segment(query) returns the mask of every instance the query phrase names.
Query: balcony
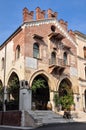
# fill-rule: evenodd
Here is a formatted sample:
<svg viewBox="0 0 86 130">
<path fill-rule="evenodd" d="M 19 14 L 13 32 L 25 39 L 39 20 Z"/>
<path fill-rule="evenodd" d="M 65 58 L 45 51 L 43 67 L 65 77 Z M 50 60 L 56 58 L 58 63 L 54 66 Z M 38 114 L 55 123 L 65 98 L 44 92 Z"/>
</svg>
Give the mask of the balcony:
<svg viewBox="0 0 86 130">
<path fill-rule="evenodd" d="M 65 38 L 61 33 L 51 32 L 48 36 L 50 40 L 54 39 L 61 40 Z"/>
<path fill-rule="evenodd" d="M 49 70 L 50 74 L 52 72 L 56 72 L 54 73 L 60 74 L 65 70 L 68 65 L 66 61 L 63 59 L 57 58 L 59 59 L 54 60 L 50 59 L 49 62 Z"/>
<path fill-rule="evenodd" d="M 49 59 L 49 64 L 50 66 L 55 65 L 63 66 L 67 66 L 68 65 L 66 61 L 63 59 L 58 58 L 58 59 L 55 60 Z"/>
</svg>

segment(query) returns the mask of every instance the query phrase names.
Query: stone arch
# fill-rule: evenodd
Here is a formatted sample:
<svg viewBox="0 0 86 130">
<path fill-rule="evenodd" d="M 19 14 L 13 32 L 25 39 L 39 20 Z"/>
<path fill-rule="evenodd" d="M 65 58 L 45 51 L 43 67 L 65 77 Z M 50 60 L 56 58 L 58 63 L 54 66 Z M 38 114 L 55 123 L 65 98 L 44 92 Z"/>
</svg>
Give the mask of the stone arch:
<svg viewBox="0 0 86 130">
<path fill-rule="evenodd" d="M 53 77 L 50 76 L 52 75 L 50 75 L 46 72 L 43 70 L 39 70 L 34 73 L 32 75 L 30 79 L 29 86 L 30 84 L 30 88 L 31 87 L 34 80 L 37 76 L 42 76 L 46 81 L 48 85 L 47 93 L 48 91 L 49 93 L 49 98 L 47 98 L 46 102 L 42 100 L 42 102 L 41 102 L 43 107 L 42 108 L 38 108 L 38 109 L 45 110 L 48 108 L 46 107 L 47 105 L 51 100 L 51 95 L 50 94 L 51 90 L 52 90 L 56 91 L 54 90 L 55 86 L 55 82 L 53 81 Z M 43 91 L 45 92 L 44 88 Z M 53 86 L 53 87 L 52 88 L 52 86 Z M 42 91 L 42 90 L 41 89 L 41 91 Z M 45 96 L 45 98 L 46 98 L 46 97 Z"/>
<path fill-rule="evenodd" d="M 48 82 L 48 78 L 43 74 L 38 74 L 40 75 L 37 75 L 34 79 L 32 83 L 32 101 L 35 102 L 36 106 L 36 109 L 41 110 L 47 110 L 47 105 L 50 100 L 50 94 Z M 37 89 L 34 89 L 35 88 Z"/>
<path fill-rule="evenodd" d="M 11 80 L 15 77 L 17 77 L 19 81 L 19 79 L 18 74 L 14 71 L 10 74 L 9 78 L 8 83 L 10 79 Z"/>
<path fill-rule="evenodd" d="M 66 109 L 71 109 L 72 106 L 74 110 L 74 97 L 73 92 L 72 85 L 71 81 L 67 78 L 63 78 L 65 79 L 62 79 L 59 85 L 58 94 L 59 100 L 61 104 L 63 110 Z"/>
<path fill-rule="evenodd" d="M 55 86 L 54 82 L 52 82 L 53 78 L 54 77 L 51 77 L 48 73 L 43 70 L 39 70 L 35 72 L 31 75 L 31 77 L 29 83 L 30 88 L 32 85 L 32 83 L 34 79 L 37 75 L 44 75 L 47 79 L 50 90 L 54 90 Z"/>
<path fill-rule="evenodd" d="M 6 86 L 8 83 L 8 81 L 10 77 L 13 72 L 16 73 L 19 79 L 20 80 L 24 79 L 21 77 L 21 75 L 17 69 L 13 68 L 9 71 L 9 72 L 6 78 Z"/>
<path fill-rule="evenodd" d="M 64 76 L 62 77 L 61 78 L 58 82 L 57 85 L 57 91 L 58 91 L 60 84 L 62 81 L 62 80 L 67 79 L 67 82 L 68 80 L 71 84 L 71 88 L 73 85 L 71 78 L 68 76 Z M 73 88 L 72 89 L 73 91 Z"/>
<path fill-rule="evenodd" d="M 70 92 L 71 90 L 71 93 L 73 93 L 72 86 L 72 84 L 70 80 L 66 77 L 67 78 L 63 78 L 60 82 L 58 92 L 59 92 L 59 96 L 60 96 L 64 95 L 62 96 L 67 95 L 67 90 L 66 89 L 68 88 Z M 64 87 L 67 86 L 67 88 Z M 62 87 L 62 88 L 61 89 L 61 87 Z M 60 91 L 61 91 L 61 92 L 60 93 Z"/>
<path fill-rule="evenodd" d="M 16 72 L 15 74 L 14 70 L 10 75 L 8 80 L 7 87 L 8 85 L 7 89 L 9 97 L 9 102 L 7 106 L 7 110 L 18 110 L 19 108 L 19 89 L 20 85 L 19 78 L 17 74 Z M 11 102 L 13 103 L 9 105 L 10 102 Z M 10 107 L 10 108 L 9 109 L 9 107 Z"/>
</svg>

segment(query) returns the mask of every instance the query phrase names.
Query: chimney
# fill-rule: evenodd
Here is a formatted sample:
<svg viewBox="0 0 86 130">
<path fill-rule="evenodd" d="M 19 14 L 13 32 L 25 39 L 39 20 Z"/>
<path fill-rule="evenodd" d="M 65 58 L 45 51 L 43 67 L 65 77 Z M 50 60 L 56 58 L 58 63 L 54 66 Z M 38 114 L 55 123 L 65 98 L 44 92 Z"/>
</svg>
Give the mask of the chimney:
<svg viewBox="0 0 86 130">
<path fill-rule="evenodd" d="M 45 10 L 41 10 L 38 6 L 36 9 L 36 20 L 44 19 L 45 17 Z"/>
<path fill-rule="evenodd" d="M 50 9 L 49 8 L 47 12 L 48 14 L 48 18 L 56 18 L 57 20 L 57 12 L 54 12 Z"/>
<path fill-rule="evenodd" d="M 33 20 L 34 11 L 33 13 L 33 11 L 29 12 L 29 10 L 25 7 L 23 10 L 23 22 L 28 22 Z"/>
<path fill-rule="evenodd" d="M 66 22 L 62 19 L 60 19 L 59 22 L 66 31 L 68 31 L 68 22 Z"/>
</svg>

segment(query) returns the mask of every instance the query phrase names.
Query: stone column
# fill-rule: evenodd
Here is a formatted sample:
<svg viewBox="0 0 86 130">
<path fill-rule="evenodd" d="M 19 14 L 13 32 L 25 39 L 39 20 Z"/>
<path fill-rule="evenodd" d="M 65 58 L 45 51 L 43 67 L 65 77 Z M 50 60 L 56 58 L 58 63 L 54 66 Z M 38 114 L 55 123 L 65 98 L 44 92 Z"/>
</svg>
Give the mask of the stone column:
<svg viewBox="0 0 86 130">
<path fill-rule="evenodd" d="M 7 97 L 7 92 L 6 88 L 8 87 L 4 86 L 4 90 L 3 97 L 3 111 L 5 112 L 6 111 L 6 107 Z"/>
<path fill-rule="evenodd" d="M 26 110 L 31 110 L 31 108 L 32 104 L 31 106 L 32 100 L 32 91 L 30 89 L 28 85 L 28 82 L 24 80 L 20 82 L 20 88 L 19 101 L 19 110 L 23 110 L 28 111 Z"/>
<path fill-rule="evenodd" d="M 80 96 L 78 94 L 74 94 L 74 96 L 75 108 L 76 111 L 80 110 Z"/>
</svg>

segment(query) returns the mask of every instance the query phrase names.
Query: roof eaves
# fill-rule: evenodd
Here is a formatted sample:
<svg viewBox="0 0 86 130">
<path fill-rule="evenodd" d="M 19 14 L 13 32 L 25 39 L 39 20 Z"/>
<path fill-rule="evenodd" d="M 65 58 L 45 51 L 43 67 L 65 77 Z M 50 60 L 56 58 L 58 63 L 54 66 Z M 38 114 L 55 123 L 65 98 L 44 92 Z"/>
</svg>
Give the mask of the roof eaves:
<svg viewBox="0 0 86 130">
<path fill-rule="evenodd" d="M 23 29 L 21 27 L 22 25 L 18 27 L 6 40 L 0 45 L 0 49 L 4 48 L 2 47 L 4 46 L 17 34 Z"/>
</svg>

